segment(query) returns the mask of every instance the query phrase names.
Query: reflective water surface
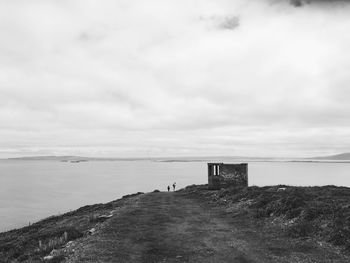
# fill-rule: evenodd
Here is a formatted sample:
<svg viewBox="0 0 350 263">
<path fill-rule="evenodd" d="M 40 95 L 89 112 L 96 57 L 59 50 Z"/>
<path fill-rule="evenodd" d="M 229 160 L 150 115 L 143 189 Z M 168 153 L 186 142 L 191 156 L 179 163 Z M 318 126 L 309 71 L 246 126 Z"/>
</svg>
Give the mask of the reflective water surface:
<svg viewBox="0 0 350 263">
<path fill-rule="evenodd" d="M 176 180 L 178 189 L 191 184 L 207 184 L 207 168 L 205 162 L 165 162 L 143 161 L 95 161 L 75 163 L 52 161 L 34 161 L 0 160 L 0 231 L 21 227 L 27 224 L 52 215 L 66 212 L 88 204 L 107 202 L 119 198 L 124 195 L 140 191 L 147 192 L 155 189 L 164 190 Z M 328 184 L 350 186 L 350 163 L 312 163 L 290 162 L 249 162 L 249 185 L 258 185 L 258 186 L 279 184 L 298 185 L 324 185 Z"/>
</svg>

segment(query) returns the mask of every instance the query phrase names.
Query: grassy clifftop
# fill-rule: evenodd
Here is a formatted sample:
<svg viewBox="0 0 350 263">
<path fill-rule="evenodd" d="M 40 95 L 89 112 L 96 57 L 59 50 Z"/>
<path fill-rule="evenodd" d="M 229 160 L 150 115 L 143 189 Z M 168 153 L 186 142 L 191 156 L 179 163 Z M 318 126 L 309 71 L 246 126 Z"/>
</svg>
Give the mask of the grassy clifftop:
<svg viewBox="0 0 350 263">
<path fill-rule="evenodd" d="M 65 246 L 69 247 L 69 242 L 91 234 L 89 231 L 96 229 L 102 223 L 120 207 L 124 205 L 127 199 L 134 194 L 122 198 L 105 204 L 88 205 L 71 212 L 66 213 L 62 215 L 50 217 L 26 227 L 5 232 L 0 234 L 0 262 L 41 262 L 51 251 Z M 49 262 L 60 262 L 65 258 L 62 256 L 58 256 Z"/>
<path fill-rule="evenodd" d="M 206 186 L 191 186 L 184 189 L 190 194 L 207 200 L 219 206 L 222 206 L 229 210 L 233 208 L 240 208 L 240 210 L 234 209 L 255 219 L 266 228 L 280 231 L 292 238 L 311 238 L 337 246 L 348 251 L 350 250 L 350 188 L 344 187 L 329 186 L 317 187 L 295 187 L 281 185 L 277 186 L 257 187 L 250 187 L 242 189 L 234 188 L 222 189 L 218 191 L 210 191 L 206 190 Z"/>
<path fill-rule="evenodd" d="M 182 222 L 191 222 L 187 217 L 191 212 L 191 206 L 185 205 L 190 203 L 197 207 L 191 216 L 193 221 L 197 215 L 202 217 L 201 222 L 215 220 L 221 222 L 220 213 L 225 214 L 224 220 L 235 219 L 235 225 L 256 236 L 263 236 L 268 233 L 266 240 L 278 239 L 284 242 L 283 247 L 260 247 L 268 254 L 282 258 L 284 254 L 292 252 L 287 250 L 290 244 L 294 244 L 293 253 L 316 254 L 323 249 L 330 255 L 336 254 L 348 258 L 350 251 L 350 188 L 333 186 L 315 187 L 293 187 L 280 185 L 264 187 L 230 188 L 212 191 L 207 189 L 206 185 L 197 186 L 193 185 L 180 190 L 175 193 L 159 193 L 167 203 L 161 203 L 154 208 L 158 213 L 167 215 L 162 219 L 165 227 L 174 218 L 168 217 L 169 204 L 178 210 L 178 217 L 182 211 L 182 217 L 177 218 Z M 95 239 L 94 231 L 105 231 L 115 228 L 114 223 L 130 225 L 130 214 L 136 225 L 142 223 L 136 214 L 144 210 L 145 216 L 150 213 L 147 207 L 131 209 L 134 201 L 131 195 L 108 203 L 85 206 L 75 211 L 45 219 L 30 226 L 6 232 L 0 234 L 0 262 L 42 262 L 45 256 L 51 255 L 49 262 L 63 262 L 76 253 L 76 248 L 80 246 L 83 251 L 85 245 Z M 159 234 L 159 229 L 153 233 L 147 222 L 143 222 L 151 237 L 155 234 Z M 143 195 L 145 200 L 158 197 L 153 194 Z M 207 215 L 218 218 L 203 218 L 202 211 L 209 211 Z M 123 229 L 126 236 L 136 234 Z M 131 211 L 123 215 L 121 211 L 126 209 Z M 144 239 L 136 238 L 137 243 Z M 249 242 L 255 242 L 253 237 Z M 297 262 L 287 260 L 282 262 Z M 146 234 L 141 231 L 140 236 Z M 349 262 L 345 260 L 336 262 Z M 169 198 L 173 195 L 174 199 Z M 179 226 L 175 225 L 177 230 Z"/>
</svg>

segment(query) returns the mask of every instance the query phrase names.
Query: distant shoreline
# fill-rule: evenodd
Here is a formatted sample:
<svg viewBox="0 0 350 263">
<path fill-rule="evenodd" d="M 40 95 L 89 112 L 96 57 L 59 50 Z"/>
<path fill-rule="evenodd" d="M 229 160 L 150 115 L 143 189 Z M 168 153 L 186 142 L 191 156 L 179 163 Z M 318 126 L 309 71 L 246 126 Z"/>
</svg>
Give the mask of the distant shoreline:
<svg viewBox="0 0 350 263">
<path fill-rule="evenodd" d="M 66 162 L 70 163 L 91 162 L 95 161 L 98 162 L 103 161 L 112 162 L 117 161 L 122 162 L 147 161 L 165 163 L 172 163 L 177 162 L 181 163 L 192 162 L 230 162 L 248 162 L 246 163 L 253 162 L 288 163 L 350 163 L 350 160 L 314 159 L 276 159 L 266 158 L 268 159 L 260 158 L 228 158 L 230 157 L 217 158 L 189 159 L 178 159 L 142 158 L 95 158 L 73 157 L 69 158 L 59 157 L 47 157 L 43 158 L 39 157 L 21 157 L 17 158 L 0 158 L 0 161 L 47 161 Z"/>
<path fill-rule="evenodd" d="M 316 162 L 323 163 L 321 162 L 330 163 L 350 163 L 350 153 L 342 153 L 340 154 L 332 155 L 328 156 L 300 157 L 263 157 L 255 156 L 251 157 L 245 156 L 209 156 L 179 156 L 149 157 L 88 157 L 84 156 L 64 155 L 31 156 L 25 157 L 0 158 L 0 160 L 29 160 L 27 161 L 36 160 L 36 161 L 43 160 L 70 162 L 102 161 L 144 161 L 167 162 Z"/>
<path fill-rule="evenodd" d="M 231 161 L 238 162 L 248 162 L 246 163 L 253 162 L 269 162 L 284 163 L 282 162 L 289 163 L 350 163 L 350 160 L 338 160 L 340 161 L 334 160 L 249 160 L 241 159 L 239 160 L 233 160 Z M 158 162 L 210 162 L 213 160 L 158 160 L 160 161 L 155 161 Z M 229 160 L 225 160 L 223 161 L 227 161 L 231 162 Z"/>
</svg>

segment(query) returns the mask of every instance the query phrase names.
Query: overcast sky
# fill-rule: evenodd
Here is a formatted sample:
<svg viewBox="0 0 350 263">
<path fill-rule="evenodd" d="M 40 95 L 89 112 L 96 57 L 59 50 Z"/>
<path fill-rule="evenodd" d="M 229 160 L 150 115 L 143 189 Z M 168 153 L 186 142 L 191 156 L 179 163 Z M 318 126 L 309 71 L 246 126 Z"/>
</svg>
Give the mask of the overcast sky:
<svg viewBox="0 0 350 263">
<path fill-rule="evenodd" d="M 311 156 L 350 151 L 350 6 L 341 2 L 316 1 L 299 7 L 292 6 L 288 0 L 142 0 L 136 1 L 124 0 L 98 1 L 0 0 L 0 157 L 43 155 L 70 155 L 127 157 L 136 156 L 244 155 L 249 156 Z"/>
</svg>

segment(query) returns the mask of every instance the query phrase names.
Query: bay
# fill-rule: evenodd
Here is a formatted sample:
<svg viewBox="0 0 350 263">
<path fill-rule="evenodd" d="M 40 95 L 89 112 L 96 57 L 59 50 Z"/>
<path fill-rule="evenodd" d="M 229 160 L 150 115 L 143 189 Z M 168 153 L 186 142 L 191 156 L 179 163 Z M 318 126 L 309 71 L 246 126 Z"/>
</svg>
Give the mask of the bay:
<svg viewBox="0 0 350 263">
<path fill-rule="evenodd" d="M 54 161 L 0 160 L 0 231 L 5 231 L 32 223 L 49 216 L 67 212 L 89 204 L 108 202 L 119 198 L 125 195 L 137 192 L 148 192 L 158 189 L 165 192 L 167 186 L 176 181 L 178 189 L 193 184 L 207 184 L 207 166 L 205 162 L 167 162 L 145 161 L 92 161 L 75 163 Z M 260 186 L 282 184 L 304 186 L 329 185 L 350 186 L 350 163 L 277 162 L 249 162 L 249 185 L 255 185 Z"/>
</svg>

